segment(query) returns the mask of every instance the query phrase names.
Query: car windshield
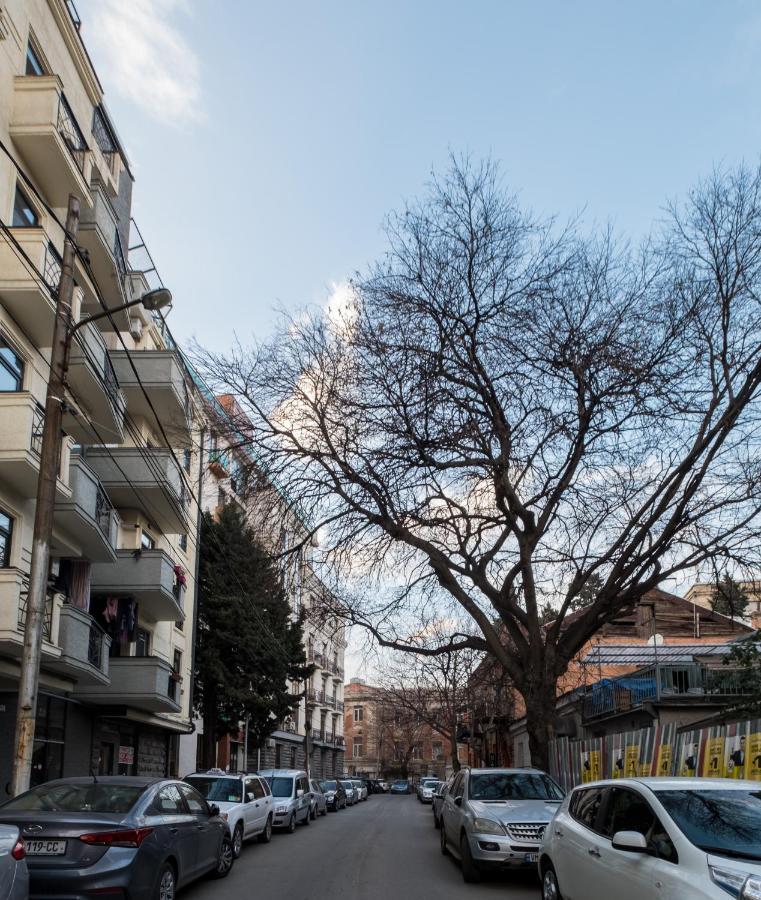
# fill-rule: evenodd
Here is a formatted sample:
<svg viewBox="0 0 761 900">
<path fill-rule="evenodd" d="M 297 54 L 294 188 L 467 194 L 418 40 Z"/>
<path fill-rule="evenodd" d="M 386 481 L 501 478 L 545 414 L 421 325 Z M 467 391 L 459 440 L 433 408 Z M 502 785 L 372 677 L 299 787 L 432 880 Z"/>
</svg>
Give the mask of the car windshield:
<svg viewBox="0 0 761 900">
<path fill-rule="evenodd" d="M 238 803 L 242 802 L 242 790 L 241 781 L 236 778 L 231 778 L 194 776 L 184 779 L 198 790 L 207 801 Z"/>
<path fill-rule="evenodd" d="M 324 792 L 331 791 L 337 791 L 337 785 L 336 781 L 320 781 L 320 786 Z"/>
<path fill-rule="evenodd" d="M 92 812 L 125 814 L 129 812 L 146 789 L 146 785 L 107 784 L 89 781 L 61 784 L 43 784 L 9 801 L 1 809 L 11 811 Z"/>
<path fill-rule="evenodd" d="M 349 790 L 353 790 L 353 784 L 349 781 L 342 781 L 341 784 L 342 784 L 344 788 L 348 788 Z"/>
<path fill-rule="evenodd" d="M 761 860 L 761 790 L 665 790 L 655 789 L 656 795 L 669 814 L 689 840 L 702 850 L 741 859 Z"/>
<path fill-rule="evenodd" d="M 495 773 L 493 774 L 476 774 L 471 776 L 468 789 L 470 800 L 485 801 L 530 800 L 562 801 L 563 793 L 559 786 L 547 776 L 539 773 Z"/>
<path fill-rule="evenodd" d="M 430 782 L 424 785 L 424 790 L 436 791 L 441 783 L 439 782 Z"/>
<path fill-rule="evenodd" d="M 293 778 L 287 777 L 270 777 L 264 778 L 270 785 L 273 797 L 290 798 L 293 794 Z"/>
</svg>

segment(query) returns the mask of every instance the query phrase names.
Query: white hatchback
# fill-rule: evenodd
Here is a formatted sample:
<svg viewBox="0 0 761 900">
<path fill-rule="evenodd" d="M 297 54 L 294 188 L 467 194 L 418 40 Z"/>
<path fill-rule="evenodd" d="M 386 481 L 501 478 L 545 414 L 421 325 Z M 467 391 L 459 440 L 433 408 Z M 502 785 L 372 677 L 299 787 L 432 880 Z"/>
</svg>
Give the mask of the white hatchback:
<svg viewBox="0 0 761 900">
<path fill-rule="evenodd" d="M 544 900 L 706 900 L 761 900 L 761 785 L 755 782 L 694 778 L 646 778 L 603 781 L 577 787 L 565 799 L 547 830 L 540 852 L 539 865 Z"/>
<path fill-rule="evenodd" d="M 184 780 L 197 789 L 208 802 L 216 804 L 220 810 L 220 815 L 226 820 L 232 841 L 235 858 L 240 856 L 244 841 L 257 836 L 260 842 L 266 843 L 271 840 L 273 825 L 273 801 L 270 788 L 265 780 L 254 775 L 243 773 L 226 773 L 220 769 L 212 769 L 205 772 L 200 772 L 187 776 Z"/>
</svg>

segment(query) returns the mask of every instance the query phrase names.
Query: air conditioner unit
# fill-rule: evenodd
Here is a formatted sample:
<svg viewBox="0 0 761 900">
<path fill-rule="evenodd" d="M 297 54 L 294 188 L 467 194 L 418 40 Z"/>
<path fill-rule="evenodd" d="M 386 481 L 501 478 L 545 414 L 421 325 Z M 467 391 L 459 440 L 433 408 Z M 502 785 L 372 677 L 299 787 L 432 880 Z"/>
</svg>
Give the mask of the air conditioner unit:
<svg viewBox="0 0 761 900">
<path fill-rule="evenodd" d="M 131 316 L 129 319 L 129 328 L 130 334 L 134 340 L 139 341 L 143 332 L 143 322 L 139 318 Z"/>
<path fill-rule="evenodd" d="M 275 741 L 273 739 L 269 738 L 265 740 L 265 748 L 268 749 L 274 749 L 276 745 Z"/>
</svg>

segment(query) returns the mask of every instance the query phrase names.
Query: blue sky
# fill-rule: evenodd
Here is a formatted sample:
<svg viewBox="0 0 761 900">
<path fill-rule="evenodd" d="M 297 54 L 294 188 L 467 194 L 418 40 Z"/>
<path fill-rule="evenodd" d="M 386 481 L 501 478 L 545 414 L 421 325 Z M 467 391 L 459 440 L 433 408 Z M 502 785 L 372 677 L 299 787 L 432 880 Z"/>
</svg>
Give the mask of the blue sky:
<svg viewBox="0 0 761 900">
<path fill-rule="evenodd" d="M 498 159 L 505 180 L 535 211 L 569 217 L 583 208 L 588 224 L 612 221 L 619 230 L 639 237 L 660 214 L 665 199 L 682 194 L 716 163 L 757 162 L 761 148 L 761 6 L 751 0 L 639 0 L 635 3 L 406 0 L 266 3 L 231 0 L 78 0 L 85 38 L 104 84 L 108 105 L 130 154 L 137 179 L 134 212 L 176 303 L 169 322 L 180 340 L 194 336 L 218 350 L 228 345 L 233 334 L 266 336 L 276 319 L 272 309 L 325 302 L 333 288 L 384 250 L 381 222 L 387 212 L 423 190 L 431 169 L 445 166 L 449 150 Z"/>
</svg>

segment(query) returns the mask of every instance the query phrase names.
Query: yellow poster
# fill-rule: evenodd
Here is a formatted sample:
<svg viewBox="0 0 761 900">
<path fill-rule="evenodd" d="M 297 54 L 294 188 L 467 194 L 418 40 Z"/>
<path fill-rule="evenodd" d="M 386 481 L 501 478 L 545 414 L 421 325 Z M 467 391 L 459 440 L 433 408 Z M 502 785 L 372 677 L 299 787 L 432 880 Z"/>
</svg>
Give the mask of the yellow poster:
<svg viewBox="0 0 761 900">
<path fill-rule="evenodd" d="M 598 750 L 589 751 L 589 759 L 588 759 L 590 767 L 589 771 L 590 775 L 590 781 L 594 781 L 598 780 L 602 777 L 601 760 L 601 752 Z"/>
<path fill-rule="evenodd" d="M 745 768 L 746 774 L 746 778 L 753 780 L 761 780 L 761 733 L 754 733 L 748 736 L 747 747 L 747 755 Z"/>
<path fill-rule="evenodd" d="M 701 773 L 704 777 L 711 777 L 718 778 L 725 777 L 725 741 L 724 737 L 716 737 L 708 740 L 706 744 L 706 750 Z"/>
<path fill-rule="evenodd" d="M 651 777 L 652 762 L 645 762 L 640 764 L 639 769 L 639 777 Z"/>
<path fill-rule="evenodd" d="M 625 777 L 638 777 L 639 773 L 640 753 L 640 745 L 630 745 L 626 747 L 625 766 Z"/>
<path fill-rule="evenodd" d="M 669 777 L 672 773 L 672 763 L 673 749 L 671 744 L 663 744 L 658 748 L 657 763 L 657 775 L 663 777 Z"/>
<path fill-rule="evenodd" d="M 726 776 L 731 778 L 740 779 L 745 779 L 746 743 L 747 743 L 746 736 L 743 734 L 726 739 L 726 750 L 727 754 L 726 765 Z"/>
</svg>

